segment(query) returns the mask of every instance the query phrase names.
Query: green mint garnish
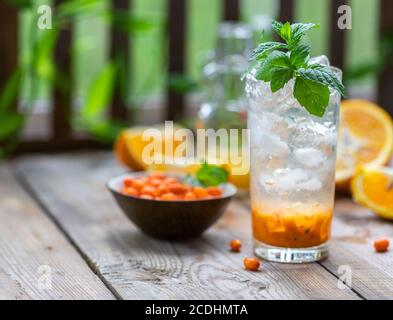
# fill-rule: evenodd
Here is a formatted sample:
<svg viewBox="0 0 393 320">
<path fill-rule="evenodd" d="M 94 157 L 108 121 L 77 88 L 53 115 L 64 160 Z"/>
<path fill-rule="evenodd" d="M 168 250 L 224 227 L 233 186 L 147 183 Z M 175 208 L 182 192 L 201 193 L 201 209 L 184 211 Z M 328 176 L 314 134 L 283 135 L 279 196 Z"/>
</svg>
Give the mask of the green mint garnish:
<svg viewBox="0 0 393 320">
<path fill-rule="evenodd" d="M 285 41 L 283 42 L 270 41 L 259 44 L 252 54 L 250 59 L 257 66 L 256 79 L 269 82 L 272 92 L 276 92 L 284 87 L 289 80 L 295 79 L 294 96 L 303 107 L 310 113 L 319 117 L 323 116 L 329 103 L 330 95 L 330 89 L 336 90 L 343 96 L 345 96 L 345 89 L 340 79 L 333 73 L 329 67 L 319 64 L 309 64 L 311 48 L 309 45 L 302 43 L 302 39 L 306 32 L 313 29 L 319 28 L 319 24 L 307 23 L 299 23 L 291 24 L 288 22 L 284 24 L 273 20 L 272 26 L 273 30 Z"/>
<path fill-rule="evenodd" d="M 206 187 L 211 186 L 216 186 L 220 184 L 224 183 L 228 181 L 228 172 L 224 169 L 218 166 L 214 165 L 210 165 L 206 163 L 205 162 L 197 172 L 196 174 L 196 178 L 199 182 L 202 185 Z"/>
</svg>

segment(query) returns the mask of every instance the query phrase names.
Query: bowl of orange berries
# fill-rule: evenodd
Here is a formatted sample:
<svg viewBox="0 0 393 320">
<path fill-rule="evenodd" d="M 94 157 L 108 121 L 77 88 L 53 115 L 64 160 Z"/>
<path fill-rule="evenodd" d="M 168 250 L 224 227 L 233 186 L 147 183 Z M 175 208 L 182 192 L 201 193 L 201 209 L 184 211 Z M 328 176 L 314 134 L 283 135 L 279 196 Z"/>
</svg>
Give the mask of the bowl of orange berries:
<svg viewBox="0 0 393 320">
<path fill-rule="evenodd" d="M 156 238 L 168 240 L 181 240 L 198 237 L 221 217 L 230 201 L 236 193 L 236 187 L 226 181 L 227 176 L 226 171 L 218 167 L 205 164 L 194 176 L 177 173 L 147 172 L 131 172 L 112 178 L 106 185 L 124 213 L 136 226 L 146 234 Z"/>
</svg>

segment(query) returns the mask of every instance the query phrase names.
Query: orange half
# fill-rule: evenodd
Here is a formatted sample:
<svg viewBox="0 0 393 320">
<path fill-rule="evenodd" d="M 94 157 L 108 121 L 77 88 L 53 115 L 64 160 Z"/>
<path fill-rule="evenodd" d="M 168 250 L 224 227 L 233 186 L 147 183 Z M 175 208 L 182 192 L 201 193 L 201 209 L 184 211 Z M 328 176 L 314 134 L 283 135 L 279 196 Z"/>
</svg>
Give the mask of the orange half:
<svg viewBox="0 0 393 320">
<path fill-rule="evenodd" d="M 154 127 L 136 127 L 124 130 L 120 133 L 114 145 L 113 150 L 118 161 L 133 170 L 147 170 L 153 165 L 145 162 L 143 158 L 143 152 L 148 145 L 150 145 L 154 139 L 157 144 L 159 152 L 155 153 L 153 157 L 160 157 L 160 159 L 166 155 L 174 157 L 175 150 L 184 140 L 178 140 L 174 138 L 175 134 L 165 134 L 164 126 L 158 126 Z M 150 129 L 153 129 L 156 134 L 153 138 L 151 130 L 149 135 L 150 139 L 144 139 L 143 137 L 145 132 Z M 166 146 L 171 142 L 173 146 L 168 153 Z M 174 132 L 180 128 L 178 127 L 174 127 Z M 160 161 L 153 161 L 153 163 L 160 163 Z"/>
<path fill-rule="evenodd" d="M 354 178 L 351 182 L 351 189 L 354 200 L 360 204 L 365 206 L 373 211 L 380 216 L 387 219 L 393 219 L 393 169 L 385 167 L 376 167 L 368 166 L 359 168 L 358 169 Z"/>
<path fill-rule="evenodd" d="M 379 166 L 388 163 L 391 157 L 393 149 L 393 122 L 389 114 L 380 107 L 366 100 L 347 100 L 342 102 L 341 107 L 339 138 L 337 153 L 336 176 L 336 183 L 338 187 L 346 187 L 351 179 L 354 175 L 357 167 L 363 165 L 368 165 Z"/>
</svg>

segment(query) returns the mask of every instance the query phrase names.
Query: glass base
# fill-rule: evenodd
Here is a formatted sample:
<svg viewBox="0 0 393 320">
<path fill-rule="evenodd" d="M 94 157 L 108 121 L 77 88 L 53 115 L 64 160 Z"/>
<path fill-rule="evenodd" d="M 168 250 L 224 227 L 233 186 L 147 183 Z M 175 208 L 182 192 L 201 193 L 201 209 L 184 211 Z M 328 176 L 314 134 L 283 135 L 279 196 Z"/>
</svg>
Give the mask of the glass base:
<svg viewBox="0 0 393 320">
<path fill-rule="evenodd" d="M 328 256 L 328 244 L 326 243 L 318 246 L 307 248 L 284 248 L 272 246 L 261 242 L 258 240 L 254 239 L 254 251 L 255 255 L 263 259 L 274 262 L 289 263 L 309 263 L 321 260 Z"/>
</svg>

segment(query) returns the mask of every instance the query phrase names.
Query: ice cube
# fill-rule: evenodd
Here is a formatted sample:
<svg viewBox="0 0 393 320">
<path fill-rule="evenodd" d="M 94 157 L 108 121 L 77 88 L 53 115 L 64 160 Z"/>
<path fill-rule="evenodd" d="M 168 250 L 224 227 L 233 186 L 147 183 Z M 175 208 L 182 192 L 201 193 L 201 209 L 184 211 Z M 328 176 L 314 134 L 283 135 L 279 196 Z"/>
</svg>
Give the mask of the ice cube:
<svg viewBox="0 0 393 320">
<path fill-rule="evenodd" d="M 321 165 L 323 162 L 325 158 L 324 153 L 317 149 L 313 148 L 299 148 L 294 151 L 294 155 L 297 161 L 303 165 L 305 167 L 311 168 L 315 168 Z"/>
<path fill-rule="evenodd" d="M 287 194 L 292 192 L 307 191 L 319 191 L 322 187 L 322 183 L 317 177 L 313 176 L 313 172 L 302 169 L 296 168 L 293 169 L 289 168 L 283 169 L 278 169 L 271 173 L 262 172 L 260 175 L 259 181 L 261 185 L 268 193 L 275 192 L 281 194 Z"/>
<path fill-rule="evenodd" d="M 330 66 L 330 62 L 327 56 L 323 55 L 319 55 L 321 56 L 312 57 L 309 61 L 310 64 L 321 64 L 326 66 Z"/>
<path fill-rule="evenodd" d="M 278 115 L 274 113 L 270 112 L 265 112 L 263 113 L 262 122 L 262 126 L 265 131 L 269 131 L 270 132 L 274 130 L 274 128 L 280 125 L 280 123 L 285 123 L 285 119 L 282 118 Z"/>
<path fill-rule="evenodd" d="M 304 181 L 298 186 L 301 190 L 312 191 L 317 191 L 321 189 L 322 188 L 322 184 L 321 180 L 320 180 L 315 177 L 313 177 L 306 181 Z"/>
<path fill-rule="evenodd" d="M 263 153 L 266 157 L 285 158 L 289 155 L 290 151 L 288 145 L 277 136 L 265 132 L 261 132 L 258 139 L 259 141 L 257 148 L 260 148 L 261 153 Z"/>
<path fill-rule="evenodd" d="M 298 188 L 300 184 L 306 181 L 309 179 L 309 175 L 308 175 L 307 171 L 301 169 L 295 168 L 297 169 L 292 169 L 286 168 L 288 169 L 282 169 L 276 170 L 275 175 L 277 175 L 279 179 L 278 184 L 277 186 L 279 190 L 286 191 L 294 191 Z"/>
</svg>

